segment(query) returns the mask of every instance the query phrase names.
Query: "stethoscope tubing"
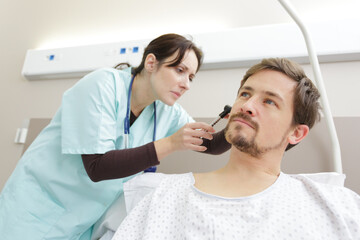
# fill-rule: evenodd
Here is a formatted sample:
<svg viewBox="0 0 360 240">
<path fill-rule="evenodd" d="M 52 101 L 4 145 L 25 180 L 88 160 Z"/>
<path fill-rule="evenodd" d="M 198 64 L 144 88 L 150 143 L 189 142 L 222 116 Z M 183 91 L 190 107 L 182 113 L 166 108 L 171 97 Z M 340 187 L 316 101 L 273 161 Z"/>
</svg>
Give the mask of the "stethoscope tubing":
<svg viewBox="0 0 360 240">
<path fill-rule="evenodd" d="M 126 116 L 124 120 L 124 141 L 125 149 L 127 149 L 129 145 L 130 124 L 130 104 L 131 100 L 132 86 L 135 78 L 135 74 L 134 74 L 131 79 L 131 80 L 128 91 L 127 105 Z M 153 104 L 154 112 L 154 124 L 153 137 L 153 141 L 157 140 L 156 139 L 156 124 L 157 120 L 156 113 L 156 104 L 155 100 Z M 156 167 L 154 166 L 145 170 L 144 172 L 154 172 L 156 171 Z"/>
</svg>

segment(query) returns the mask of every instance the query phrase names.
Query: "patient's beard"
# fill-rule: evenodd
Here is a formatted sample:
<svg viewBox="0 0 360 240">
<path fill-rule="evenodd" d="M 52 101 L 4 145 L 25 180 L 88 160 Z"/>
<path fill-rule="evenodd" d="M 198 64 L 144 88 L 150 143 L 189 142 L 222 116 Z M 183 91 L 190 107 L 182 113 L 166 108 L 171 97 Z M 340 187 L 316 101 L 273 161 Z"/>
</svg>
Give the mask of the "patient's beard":
<svg viewBox="0 0 360 240">
<path fill-rule="evenodd" d="M 241 131 L 244 126 L 238 125 L 231 129 L 229 129 L 233 118 L 238 117 L 240 117 L 248 121 L 252 121 L 247 117 L 249 116 L 242 115 L 241 113 L 235 115 L 230 118 L 228 123 L 225 129 L 225 136 L 228 142 L 234 146 L 239 150 L 252 156 L 253 157 L 257 158 L 265 153 L 270 151 L 271 150 L 280 148 L 284 142 L 286 138 L 285 134 L 279 143 L 272 146 L 266 147 L 260 147 L 255 141 L 259 128 L 257 124 L 256 123 L 254 124 L 255 130 L 254 128 L 255 134 L 248 140 L 243 136 L 241 135 Z"/>
<path fill-rule="evenodd" d="M 240 130 L 241 132 L 242 126 L 237 125 L 234 130 L 230 131 L 229 130 L 229 124 L 228 124 L 225 129 L 225 134 L 226 138 L 229 142 L 231 144 L 237 148 L 237 149 L 254 157 L 256 157 L 260 156 L 263 152 L 258 146 L 255 142 L 255 137 L 257 133 L 256 131 L 255 135 L 249 140 L 248 140 L 240 134 L 239 135 Z"/>
</svg>

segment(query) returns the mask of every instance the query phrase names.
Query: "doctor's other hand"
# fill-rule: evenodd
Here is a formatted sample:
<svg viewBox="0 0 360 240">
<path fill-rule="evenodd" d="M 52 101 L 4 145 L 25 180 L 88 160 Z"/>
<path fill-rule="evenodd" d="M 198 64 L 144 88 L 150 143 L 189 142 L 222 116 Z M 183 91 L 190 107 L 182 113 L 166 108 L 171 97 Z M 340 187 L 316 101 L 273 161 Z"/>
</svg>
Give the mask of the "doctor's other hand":
<svg viewBox="0 0 360 240">
<path fill-rule="evenodd" d="M 192 123 L 187 123 L 175 133 L 172 135 L 154 142 L 159 162 L 163 157 L 175 151 L 185 150 L 204 151 L 206 150 L 206 147 L 201 145 L 203 142 L 203 138 L 211 140 L 213 138 L 211 133 L 215 132 L 214 128 L 209 125 L 209 124 L 201 122 L 196 122 Z"/>
</svg>

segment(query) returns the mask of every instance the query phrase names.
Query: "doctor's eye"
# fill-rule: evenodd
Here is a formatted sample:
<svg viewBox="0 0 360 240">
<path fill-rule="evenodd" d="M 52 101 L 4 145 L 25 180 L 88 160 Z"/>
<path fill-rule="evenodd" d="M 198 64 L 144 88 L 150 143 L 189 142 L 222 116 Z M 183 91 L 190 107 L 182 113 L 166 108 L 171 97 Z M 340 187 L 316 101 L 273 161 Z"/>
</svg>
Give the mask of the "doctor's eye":
<svg viewBox="0 0 360 240">
<path fill-rule="evenodd" d="M 184 72 L 184 69 L 181 67 L 176 67 L 176 71 L 180 73 Z"/>
<path fill-rule="evenodd" d="M 189 81 L 192 82 L 193 82 L 193 81 L 195 77 L 195 76 L 191 74 L 189 77 Z"/>
</svg>

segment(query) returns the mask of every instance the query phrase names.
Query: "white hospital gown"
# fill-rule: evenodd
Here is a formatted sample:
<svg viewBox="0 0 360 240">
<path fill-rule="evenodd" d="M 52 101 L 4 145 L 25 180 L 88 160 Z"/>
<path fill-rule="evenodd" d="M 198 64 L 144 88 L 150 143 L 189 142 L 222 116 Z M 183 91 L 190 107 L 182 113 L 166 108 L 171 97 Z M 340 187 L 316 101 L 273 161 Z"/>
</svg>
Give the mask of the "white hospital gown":
<svg viewBox="0 0 360 240">
<path fill-rule="evenodd" d="M 324 239 L 328 240 L 335 239 L 360 239 L 360 196 L 346 188 L 325 184 L 318 183 L 304 176 L 298 175 L 287 175 L 282 172 L 276 182 L 266 190 L 252 196 L 236 198 L 225 198 L 204 193 L 193 187 L 194 179 L 192 173 L 187 174 L 165 175 L 155 191 L 145 196 L 131 212 L 119 227 L 112 240 L 134 239 L 172 239 L 260 239 Z"/>
</svg>

